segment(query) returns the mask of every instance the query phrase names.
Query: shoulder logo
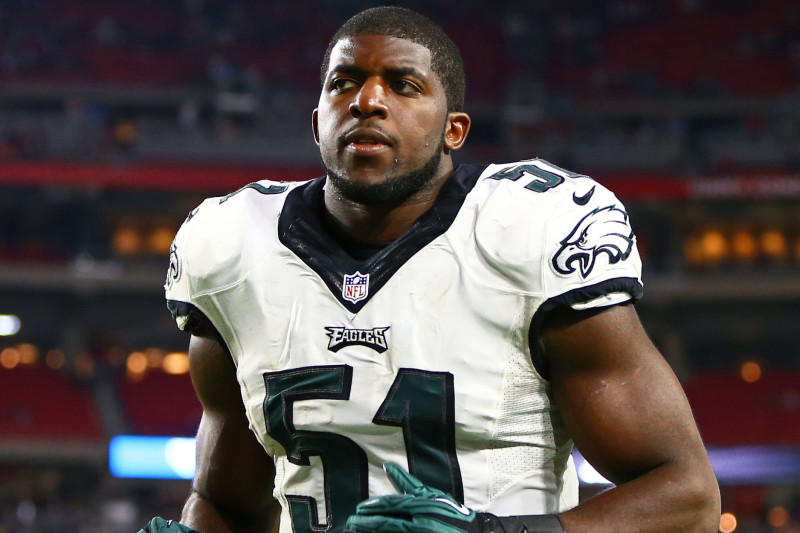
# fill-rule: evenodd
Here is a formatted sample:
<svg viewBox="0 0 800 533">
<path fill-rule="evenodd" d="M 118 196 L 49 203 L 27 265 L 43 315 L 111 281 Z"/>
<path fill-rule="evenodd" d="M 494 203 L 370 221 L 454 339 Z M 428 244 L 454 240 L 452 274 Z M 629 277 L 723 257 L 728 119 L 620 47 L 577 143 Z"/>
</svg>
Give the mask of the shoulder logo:
<svg viewBox="0 0 800 533">
<path fill-rule="evenodd" d="M 388 344 L 386 338 L 386 332 L 390 327 L 378 327 L 370 329 L 351 329 L 343 327 L 324 327 L 330 340 L 328 344 L 328 350 L 335 353 L 344 347 L 355 345 L 360 345 L 368 347 L 379 353 L 385 352 L 388 348 Z"/>
<path fill-rule="evenodd" d="M 560 241 L 561 246 L 552 259 L 551 263 L 556 272 L 563 275 L 569 275 L 578 270 L 582 278 L 586 278 L 592 271 L 600 254 L 607 255 L 609 264 L 615 264 L 628 258 L 633 248 L 634 235 L 628 221 L 627 213 L 613 205 L 600 208 L 596 208 L 583 217 L 572 230 L 567 237 Z"/>
<path fill-rule="evenodd" d="M 170 248 L 169 265 L 165 285 L 165 289 L 170 290 L 174 283 L 180 279 L 182 271 L 180 259 L 177 252 L 177 247 L 174 241 Z"/>
<path fill-rule="evenodd" d="M 342 296 L 345 300 L 355 303 L 366 298 L 368 294 L 369 282 L 369 274 L 362 274 L 358 271 L 351 275 L 345 274 L 343 279 Z"/>
<path fill-rule="evenodd" d="M 573 201 L 578 205 L 583 206 L 587 204 L 592 197 L 595 191 L 596 186 L 592 186 L 592 187 L 588 192 L 581 196 L 579 196 L 575 193 L 573 193 Z"/>
</svg>

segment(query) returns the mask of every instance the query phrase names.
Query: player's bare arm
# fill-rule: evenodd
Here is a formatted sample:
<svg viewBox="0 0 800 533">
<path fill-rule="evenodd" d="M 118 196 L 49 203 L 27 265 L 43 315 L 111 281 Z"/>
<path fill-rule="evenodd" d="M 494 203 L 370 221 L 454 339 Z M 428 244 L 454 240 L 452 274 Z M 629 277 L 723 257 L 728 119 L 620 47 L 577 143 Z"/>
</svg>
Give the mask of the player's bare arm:
<svg viewBox="0 0 800 533">
<path fill-rule="evenodd" d="M 197 436 L 197 467 L 192 492 L 183 510 L 181 523 L 206 533 L 237 533 L 277 531 L 281 506 L 272 496 L 274 465 L 249 428 L 235 375 L 235 368 L 229 356 L 216 340 L 192 336 L 189 350 L 191 379 L 203 407 L 203 413 Z"/>
<path fill-rule="evenodd" d="M 632 305 L 624 305 L 593 312 L 563 312 L 553 319 L 541 337 L 541 343 L 549 363 L 554 398 L 577 447 L 596 469 L 618 486 L 560 515 L 565 529 L 568 533 L 636 531 L 641 532 L 689 531 L 716 532 L 719 524 L 720 503 L 718 486 L 684 394 L 673 372 L 646 335 Z"/>
</svg>

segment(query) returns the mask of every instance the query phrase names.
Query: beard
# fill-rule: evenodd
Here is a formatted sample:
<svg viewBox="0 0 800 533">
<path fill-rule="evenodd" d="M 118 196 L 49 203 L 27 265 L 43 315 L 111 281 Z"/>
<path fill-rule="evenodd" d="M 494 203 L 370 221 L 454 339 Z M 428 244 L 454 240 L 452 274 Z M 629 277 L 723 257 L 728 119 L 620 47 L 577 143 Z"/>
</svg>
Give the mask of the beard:
<svg viewBox="0 0 800 533">
<path fill-rule="evenodd" d="M 423 189 L 435 176 L 442 158 L 444 150 L 444 134 L 437 148 L 429 159 L 421 167 L 399 175 L 390 176 L 377 183 L 358 183 L 348 179 L 345 175 L 327 167 L 323 161 L 328 179 L 331 183 L 347 200 L 367 206 L 383 206 L 400 204 Z"/>
</svg>

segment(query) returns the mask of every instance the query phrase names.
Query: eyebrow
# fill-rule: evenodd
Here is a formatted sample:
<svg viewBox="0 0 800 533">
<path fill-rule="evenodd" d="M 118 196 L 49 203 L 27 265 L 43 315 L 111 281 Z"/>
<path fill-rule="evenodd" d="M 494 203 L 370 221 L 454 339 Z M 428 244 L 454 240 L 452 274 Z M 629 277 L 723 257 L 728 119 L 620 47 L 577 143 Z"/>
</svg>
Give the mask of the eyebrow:
<svg viewBox="0 0 800 533">
<path fill-rule="evenodd" d="M 397 78 L 405 76 L 411 76 L 416 78 L 423 82 L 428 82 L 428 77 L 424 73 L 415 67 L 407 66 L 400 67 L 389 67 L 382 70 L 382 75 Z M 339 64 L 330 69 L 330 73 L 338 73 L 355 76 L 363 76 L 366 74 L 366 70 L 360 67 L 353 65 L 347 65 Z"/>
</svg>

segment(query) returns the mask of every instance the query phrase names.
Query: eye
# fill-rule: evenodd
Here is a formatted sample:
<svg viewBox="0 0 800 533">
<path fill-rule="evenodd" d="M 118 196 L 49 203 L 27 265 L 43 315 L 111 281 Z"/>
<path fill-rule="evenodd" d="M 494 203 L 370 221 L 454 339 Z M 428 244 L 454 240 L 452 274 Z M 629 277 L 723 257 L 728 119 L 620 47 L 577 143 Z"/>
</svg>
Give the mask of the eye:
<svg viewBox="0 0 800 533">
<path fill-rule="evenodd" d="M 347 78 L 335 78 L 330 82 L 329 89 L 335 92 L 343 92 L 352 88 L 357 84 L 354 80 Z"/>
<path fill-rule="evenodd" d="M 399 79 L 392 82 L 392 89 L 400 94 L 409 95 L 422 93 L 421 92 L 420 88 L 414 83 L 404 79 Z"/>
</svg>

